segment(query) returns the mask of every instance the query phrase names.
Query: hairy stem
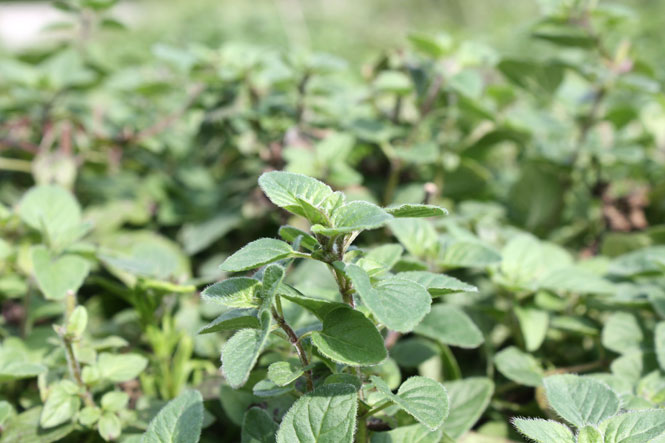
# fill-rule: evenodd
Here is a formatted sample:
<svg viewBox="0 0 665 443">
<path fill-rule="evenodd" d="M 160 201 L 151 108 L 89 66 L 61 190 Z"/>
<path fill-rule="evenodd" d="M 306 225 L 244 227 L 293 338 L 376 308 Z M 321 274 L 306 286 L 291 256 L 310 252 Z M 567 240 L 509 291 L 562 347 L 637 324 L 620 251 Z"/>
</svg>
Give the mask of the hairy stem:
<svg viewBox="0 0 665 443">
<path fill-rule="evenodd" d="M 295 332 L 293 330 L 284 319 L 284 317 L 279 314 L 274 307 L 271 314 L 280 327 L 286 334 L 290 342 L 295 348 L 303 369 L 309 367 L 309 360 L 305 351 Z M 311 391 L 314 389 L 312 372 L 308 369 L 306 369 L 305 373 L 307 384 L 307 390 Z"/>
</svg>

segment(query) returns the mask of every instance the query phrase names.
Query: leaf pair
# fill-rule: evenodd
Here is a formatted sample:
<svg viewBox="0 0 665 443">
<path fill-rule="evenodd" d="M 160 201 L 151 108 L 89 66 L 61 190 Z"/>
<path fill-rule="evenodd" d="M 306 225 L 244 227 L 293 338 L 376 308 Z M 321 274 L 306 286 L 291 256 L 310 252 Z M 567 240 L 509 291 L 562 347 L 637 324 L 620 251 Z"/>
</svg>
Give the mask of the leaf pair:
<svg viewBox="0 0 665 443">
<path fill-rule="evenodd" d="M 549 404 L 561 417 L 578 429 L 577 438 L 567 426 L 555 421 L 516 418 L 513 423 L 521 433 L 537 442 L 546 443 L 593 443 L 646 442 L 665 434 L 665 410 L 643 410 L 620 413 L 621 401 L 616 393 L 605 384 L 592 378 L 566 374 L 550 376 L 544 379 L 545 390 Z"/>
</svg>

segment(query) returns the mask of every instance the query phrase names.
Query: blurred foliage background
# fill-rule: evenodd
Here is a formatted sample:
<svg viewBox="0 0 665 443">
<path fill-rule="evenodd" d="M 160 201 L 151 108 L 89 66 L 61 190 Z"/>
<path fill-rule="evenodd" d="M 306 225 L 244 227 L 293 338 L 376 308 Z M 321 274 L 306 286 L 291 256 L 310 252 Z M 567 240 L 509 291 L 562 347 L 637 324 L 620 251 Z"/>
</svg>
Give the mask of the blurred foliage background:
<svg viewBox="0 0 665 443">
<path fill-rule="evenodd" d="M 315 176 L 351 196 L 385 205 L 426 201 L 449 208 L 451 215 L 413 232 L 372 232 L 359 239 L 367 247 L 378 241 L 400 242 L 406 251 L 394 268 L 444 271 L 480 287 L 479 294 L 448 294 L 445 301 L 462 307 L 481 327 L 487 343 L 477 350 L 459 349 L 439 340 L 425 363 L 408 344 L 390 370 L 394 379 L 419 372 L 444 381 L 479 375 L 493 381 L 497 393 L 477 425 L 471 422 L 460 434 L 519 440 L 507 421 L 512 415 L 548 416 L 536 390 L 543 373 L 569 367 L 604 371 L 605 381 L 639 404 L 662 408 L 662 398 L 641 386 L 647 382 L 665 386 L 662 370 L 654 360 L 653 325 L 665 316 L 665 255 L 665 61 L 662 56 L 665 3 L 654 1 L 539 0 L 471 1 L 456 0 L 366 1 L 336 0 L 114 2 L 110 0 L 68 0 L 39 5 L 60 12 L 34 43 L 0 48 L 0 283 L 2 352 L 24 366 L 0 376 L 0 421 L 22 431 L 50 428 L 41 441 L 95 435 L 97 425 L 76 423 L 77 407 L 53 421 L 39 421 L 51 393 L 69 389 L 66 352 L 51 325 L 72 313 L 57 276 L 73 281 L 90 318 L 81 346 L 81 366 L 97 369 L 101 355 L 133 353 L 147 370 L 118 378 L 89 371 L 80 388 L 95 399 L 115 390 L 132 393 L 131 408 L 110 421 L 122 423 L 123 438 L 137 437 L 162 403 L 193 385 L 203 392 L 209 414 L 204 442 L 221 435 L 234 442 L 245 407 L 257 400 L 250 389 L 232 392 L 216 373 L 224 334 L 195 335 L 220 310 L 200 303 L 197 291 L 224 276 L 217 268 L 224 258 L 250 240 L 274 234 L 281 223 L 300 223 L 273 208 L 257 189 L 256 178 L 266 170 L 283 169 Z M 317 272 L 301 266 L 290 277 L 307 296 L 336 297 Z M 643 325 L 645 333 L 627 349 L 601 337 L 621 336 L 622 321 Z M 291 306 L 294 325 L 306 328 L 311 319 Z M 1 14 L 29 2 L 0 3 Z M 635 369 L 629 372 L 625 350 L 634 350 Z M 274 410 L 283 412 L 290 403 L 279 397 Z M 56 265 L 69 259 L 71 276 Z M 51 217 L 39 221 L 40 207 Z M 515 370 L 505 361 L 525 364 Z"/>
</svg>

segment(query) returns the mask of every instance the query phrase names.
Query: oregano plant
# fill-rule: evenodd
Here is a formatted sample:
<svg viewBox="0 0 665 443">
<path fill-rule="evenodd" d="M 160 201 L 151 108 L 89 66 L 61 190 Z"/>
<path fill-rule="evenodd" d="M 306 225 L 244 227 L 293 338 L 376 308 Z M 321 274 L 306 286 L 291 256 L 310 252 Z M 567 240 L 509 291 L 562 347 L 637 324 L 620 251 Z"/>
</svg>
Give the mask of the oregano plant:
<svg viewBox="0 0 665 443">
<path fill-rule="evenodd" d="M 229 308 L 201 330 L 201 334 L 235 330 L 221 350 L 221 372 L 232 389 L 242 389 L 251 382 L 253 394 L 262 397 L 289 396 L 293 401 L 281 417 L 254 407 L 245 413 L 242 432 L 250 441 L 305 442 L 367 442 L 371 434 L 387 434 L 404 431 L 445 436 L 445 421 L 450 411 L 450 400 L 446 388 L 438 381 L 422 376 L 410 377 L 396 387 L 379 368 L 388 361 L 389 353 L 385 341 L 390 332 L 409 334 L 418 328 L 432 311 L 432 297 L 456 289 L 462 282 L 450 277 L 425 271 L 392 272 L 397 260 L 385 257 L 402 253 L 402 248 L 380 246 L 371 250 L 353 245 L 358 235 L 365 231 L 383 228 L 396 218 L 437 217 L 446 214 L 445 210 L 434 205 L 414 204 L 385 208 L 363 201 L 348 201 L 344 194 L 313 178 L 295 173 L 272 171 L 258 178 L 261 189 L 273 204 L 309 222 L 309 232 L 292 226 L 284 226 L 278 231 L 281 239 L 262 238 L 249 243 L 223 261 L 221 269 L 230 273 L 242 273 L 212 285 L 202 292 L 202 299 Z M 332 274 L 337 287 L 334 295 L 326 299 L 301 292 L 288 277 L 288 271 L 296 260 L 316 261 L 324 266 L 316 269 Z M 436 324 L 424 327 L 424 335 L 436 334 Z M 261 358 L 268 353 L 285 349 L 279 357 Z M 294 320 L 306 314 L 312 321 L 294 324 Z M 451 321 L 464 314 L 451 311 Z"/>
</svg>

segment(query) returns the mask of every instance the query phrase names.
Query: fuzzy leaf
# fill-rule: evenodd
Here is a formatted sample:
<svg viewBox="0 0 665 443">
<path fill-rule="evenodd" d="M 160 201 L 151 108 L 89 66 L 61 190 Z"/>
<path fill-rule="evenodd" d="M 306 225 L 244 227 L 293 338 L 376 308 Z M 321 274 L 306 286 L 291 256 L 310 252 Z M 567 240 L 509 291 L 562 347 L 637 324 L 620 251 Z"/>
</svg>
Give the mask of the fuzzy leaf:
<svg viewBox="0 0 665 443">
<path fill-rule="evenodd" d="M 417 282 L 424 286 L 430 293 L 434 297 L 459 292 L 478 292 L 478 288 L 463 282 L 453 277 L 444 274 L 440 274 L 424 271 L 409 271 L 396 274 L 397 277 Z"/>
<path fill-rule="evenodd" d="M 230 330 L 245 329 L 245 328 L 258 329 L 260 328 L 260 324 L 258 316 L 258 311 L 255 309 L 233 309 L 223 313 L 211 322 L 199 329 L 198 334 L 206 334 Z"/>
<path fill-rule="evenodd" d="M 431 430 L 439 428 L 448 414 L 449 408 L 449 404 L 448 395 L 445 388 L 438 382 L 427 377 L 415 376 L 408 379 L 401 385 L 396 395 L 392 393 L 388 385 L 380 377 L 372 376 L 371 381 L 377 389 L 384 397 L 393 402 L 402 409 L 411 415 Z"/>
<path fill-rule="evenodd" d="M 630 411 L 610 418 L 601 423 L 599 427 L 605 438 L 604 443 L 637 443 L 648 442 L 657 437 L 662 437 L 665 433 L 665 409 L 652 410 Z"/>
<path fill-rule="evenodd" d="M 411 218 L 434 217 L 447 215 L 448 211 L 445 209 L 434 205 L 418 204 L 405 204 L 395 207 L 386 208 L 386 212 L 397 218 Z"/>
<path fill-rule="evenodd" d="M 308 250 L 313 251 L 319 247 L 319 243 L 313 236 L 308 233 L 297 228 L 290 226 L 286 225 L 279 228 L 279 236 L 283 238 L 286 241 L 291 243 L 295 242 L 296 239 L 300 237 L 300 245 Z"/>
<path fill-rule="evenodd" d="M 447 391 L 450 405 L 450 412 L 447 418 L 445 419 L 443 428 L 447 434 L 454 438 L 458 438 L 463 434 L 470 430 L 482 415 L 489 404 L 494 390 L 494 384 L 490 379 L 478 377 L 467 378 L 467 379 L 445 382 L 443 384 Z"/>
<path fill-rule="evenodd" d="M 347 307 L 341 307 L 331 311 L 324 317 L 322 330 L 313 332 L 311 336 L 312 342 L 323 355 L 337 362 L 354 366 L 361 366 L 378 364 L 387 358 L 387 352 L 381 335 L 372 322 L 361 313 Z"/>
<path fill-rule="evenodd" d="M 265 345 L 269 334 L 269 325 L 263 324 L 263 330 L 251 329 L 243 329 L 235 333 L 224 345 L 222 351 L 222 372 L 230 386 L 236 389 L 244 385 L 257 361 L 259 356 Z"/>
<path fill-rule="evenodd" d="M 60 300 L 64 299 L 69 291 L 76 293 L 82 285 L 90 270 L 90 265 L 86 260 L 78 256 L 69 254 L 60 257 L 56 259 L 52 258 L 48 250 L 42 246 L 37 246 L 32 249 L 32 259 L 35 276 L 38 285 L 45 297 L 50 300 Z"/>
<path fill-rule="evenodd" d="M 202 396 L 198 391 L 192 390 L 188 390 L 166 404 L 152 420 L 149 425 L 147 430 L 143 435 L 141 439 L 141 443 L 160 443 L 164 442 L 177 443 L 198 443 L 203 421 L 203 409 Z"/>
<path fill-rule="evenodd" d="M 403 332 L 411 332 L 430 310 L 431 297 L 425 288 L 420 284 L 409 280 L 392 277 L 378 282 L 373 288 L 369 277 L 365 271 L 357 265 L 349 264 L 344 271 L 351 280 L 364 305 L 373 313 L 377 320 L 392 330 Z"/>
<path fill-rule="evenodd" d="M 577 443 L 604 443 L 604 439 L 603 436 L 598 429 L 592 426 L 586 426 L 578 431 L 577 439 Z"/>
<path fill-rule="evenodd" d="M 285 284 L 281 284 L 277 291 L 280 296 L 310 311 L 322 321 L 328 313 L 341 307 L 347 307 L 346 304 L 338 302 L 332 302 L 325 300 L 304 295 L 294 288 Z"/>
<path fill-rule="evenodd" d="M 389 431 L 372 433 L 371 439 L 371 443 L 441 443 L 443 432 L 441 429 L 432 431 L 422 424 L 417 423 L 412 425 L 399 427 Z"/>
<path fill-rule="evenodd" d="M 327 185 L 318 180 L 301 174 L 278 171 L 273 171 L 262 174 L 259 178 L 259 185 L 267 197 L 276 205 L 293 213 L 307 218 L 314 222 L 314 220 L 319 221 L 319 217 L 314 218 L 312 215 L 312 210 L 321 207 L 324 203 L 333 193 L 332 189 Z"/>
<path fill-rule="evenodd" d="M 513 423 L 520 433 L 538 443 L 575 443 L 576 441 L 572 431 L 566 426 L 558 422 L 551 420 L 517 418 L 515 418 Z"/>
<path fill-rule="evenodd" d="M 294 359 L 290 359 L 289 361 L 280 361 L 271 364 L 268 369 L 268 378 L 278 386 L 285 386 L 291 383 L 301 376 L 304 372 L 302 366 L 298 360 Z"/>
<path fill-rule="evenodd" d="M 260 306 L 260 300 L 258 296 L 257 291 L 261 289 L 262 283 L 257 279 L 245 277 L 234 277 L 214 284 L 206 288 L 201 294 L 203 300 L 221 304 L 225 306 L 239 308 L 251 308 Z"/>
<path fill-rule="evenodd" d="M 357 410 L 358 406 L 356 388 L 348 384 L 326 384 L 303 396 L 294 403 L 282 420 L 277 433 L 277 443 L 351 443 L 354 436 Z"/>
<path fill-rule="evenodd" d="M 464 311 L 454 306 L 443 304 L 436 304 L 431 307 L 431 312 L 425 316 L 423 320 L 414 330 L 415 333 L 431 338 L 445 344 L 466 348 L 474 348 L 483 343 L 484 339 L 482 333 Z"/>
<path fill-rule="evenodd" d="M 238 272 L 253 269 L 288 257 L 294 252 L 289 244 L 280 240 L 268 238 L 261 238 L 248 244 L 238 251 L 226 259 L 220 267 L 221 270 L 229 272 Z"/>
<path fill-rule="evenodd" d="M 596 425 L 605 419 L 614 415 L 619 411 L 621 403 L 616 393 L 603 383 L 594 379 L 567 374 L 549 376 L 544 379 L 544 386 L 550 406 L 563 418 L 579 428 L 589 425 Z"/>
<path fill-rule="evenodd" d="M 245 413 L 242 424 L 241 443 L 274 443 L 278 426 L 266 411 L 257 407 L 252 407 Z"/>
<path fill-rule="evenodd" d="M 327 236 L 335 236 L 349 233 L 357 231 L 376 229 L 385 225 L 393 217 L 380 207 L 368 202 L 362 201 L 352 201 L 336 209 L 331 218 L 332 227 L 327 227 L 320 225 L 315 225 L 310 229 L 315 233 Z"/>
<path fill-rule="evenodd" d="M 541 384 L 544 372 L 537 361 L 529 354 L 527 354 L 515 347 L 511 346 L 497 353 L 495 357 L 495 364 L 499 372 L 509 379 L 523 385 L 536 387 Z"/>
</svg>

